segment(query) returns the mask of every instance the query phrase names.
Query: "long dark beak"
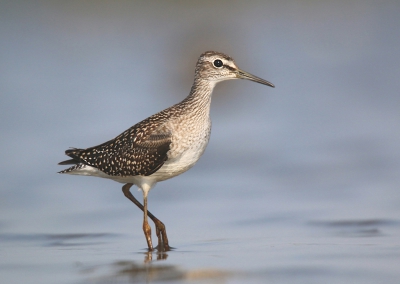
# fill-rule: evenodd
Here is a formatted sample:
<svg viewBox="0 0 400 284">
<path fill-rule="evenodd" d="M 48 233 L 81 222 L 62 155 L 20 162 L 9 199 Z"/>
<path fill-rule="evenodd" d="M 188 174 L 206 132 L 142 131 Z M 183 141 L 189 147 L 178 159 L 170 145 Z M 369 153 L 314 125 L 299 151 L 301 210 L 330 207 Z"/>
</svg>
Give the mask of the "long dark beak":
<svg viewBox="0 0 400 284">
<path fill-rule="evenodd" d="M 276 86 L 270 82 L 260 78 L 256 76 L 246 72 L 239 69 L 237 71 L 237 78 L 250 80 L 255 82 L 269 86 L 274 88 Z"/>
</svg>

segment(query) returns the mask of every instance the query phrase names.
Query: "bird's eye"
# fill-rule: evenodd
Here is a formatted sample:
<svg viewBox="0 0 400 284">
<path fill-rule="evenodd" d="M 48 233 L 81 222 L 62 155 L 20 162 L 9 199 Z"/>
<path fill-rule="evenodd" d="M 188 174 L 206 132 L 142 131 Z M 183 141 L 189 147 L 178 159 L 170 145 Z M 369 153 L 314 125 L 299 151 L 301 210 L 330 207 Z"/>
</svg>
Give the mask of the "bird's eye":
<svg viewBox="0 0 400 284">
<path fill-rule="evenodd" d="M 214 66 L 218 68 L 222 67 L 223 66 L 223 62 L 219 59 L 216 59 L 213 63 Z"/>
</svg>

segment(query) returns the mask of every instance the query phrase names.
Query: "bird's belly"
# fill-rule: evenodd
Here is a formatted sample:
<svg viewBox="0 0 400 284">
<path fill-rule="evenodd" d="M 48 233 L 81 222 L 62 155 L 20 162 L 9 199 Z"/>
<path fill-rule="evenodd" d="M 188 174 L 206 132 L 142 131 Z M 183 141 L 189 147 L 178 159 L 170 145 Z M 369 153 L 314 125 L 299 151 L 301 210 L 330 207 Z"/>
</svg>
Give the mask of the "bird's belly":
<svg viewBox="0 0 400 284">
<path fill-rule="evenodd" d="M 207 115 L 201 123 L 196 122 L 190 123 L 183 123 L 178 121 L 169 125 L 172 133 L 174 133 L 170 146 L 170 149 L 168 153 L 168 158 L 160 169 L 154 173 L 149 177 L 153 177 L 158 181 L 162 181 L 176 176 L 183 173 L 191 168 L 199 159 L 204 152 L 209 140 L 211 129 L 211 121 Z M 200 125 L 200 127 L 196 127 L 196 125 Z"/>
<path fill-rule="evenodd" d="M 171 159 L 165 162 L 163 166 L 155 173 L 150 176 L 154 177 L 152 176 L 157 177 L 158 181 L 160 181 L 168 179 L 183 173 L 191 168 L 198 160 L 204 151 L 188 151 L 184 153 L 178 157 Z"/>
<path fill-rule="evenodd" d="M 159 181 L 165 180 L 181 174 L 185 172 L 194 166 L 204 152 L 209 140 L 209 135 L 208 133 L 199 140 L 193 140 L 198 143 L 190 143 L 183 147 L 186 143 L 179 143 L 179 147 L 175 147 L 172 143 L 170 151 L 168 155 L 168 159 L 159 170 L 151 175 L 151 177 L 155 177 Z"/>
</svg>

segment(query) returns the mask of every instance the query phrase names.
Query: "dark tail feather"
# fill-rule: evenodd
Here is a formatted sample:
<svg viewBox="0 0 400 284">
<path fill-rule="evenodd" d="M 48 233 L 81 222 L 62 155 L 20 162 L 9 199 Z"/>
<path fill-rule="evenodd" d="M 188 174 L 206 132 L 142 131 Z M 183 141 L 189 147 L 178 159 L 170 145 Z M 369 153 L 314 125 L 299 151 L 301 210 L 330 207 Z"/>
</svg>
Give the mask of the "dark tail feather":
<svg viewBox="0 0 400 284">
<path fill-rule="evenodd" d="M 80 163 L 80 161 L 76 154 L 80 154 L 78 153 L 83 149 L 74 148 L 72 148 L 65 151 L 65 153 L 66 155 L 71 157 L 73 159 L 63 161 L 57 164 L 60 165 L 67 165 L 76 164 Z"/>
<path fill-rule="evenodd" d="M 60 165 L 67 165 L 76 164 L 80 162 L 74 159 L 70 159 L 68 160 L 63 161 L 57 164 Z"/>
</svg>

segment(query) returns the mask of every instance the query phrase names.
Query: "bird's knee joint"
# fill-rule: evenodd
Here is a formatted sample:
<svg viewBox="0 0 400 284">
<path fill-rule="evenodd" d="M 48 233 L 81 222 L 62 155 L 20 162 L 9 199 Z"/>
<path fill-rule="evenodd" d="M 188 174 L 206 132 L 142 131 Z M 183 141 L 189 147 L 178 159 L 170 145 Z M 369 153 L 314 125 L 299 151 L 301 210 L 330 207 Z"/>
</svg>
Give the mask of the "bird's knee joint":
<svg viewBox="0 0 400 284">
<path fill-rule="evenodd" d="M 149 222 L 144 222 L 143 225 L 143 230 L 146 235 L 150 235 L 151 233 L 151 228 L 149 224 L 147 223 Z"/>
</svg>

